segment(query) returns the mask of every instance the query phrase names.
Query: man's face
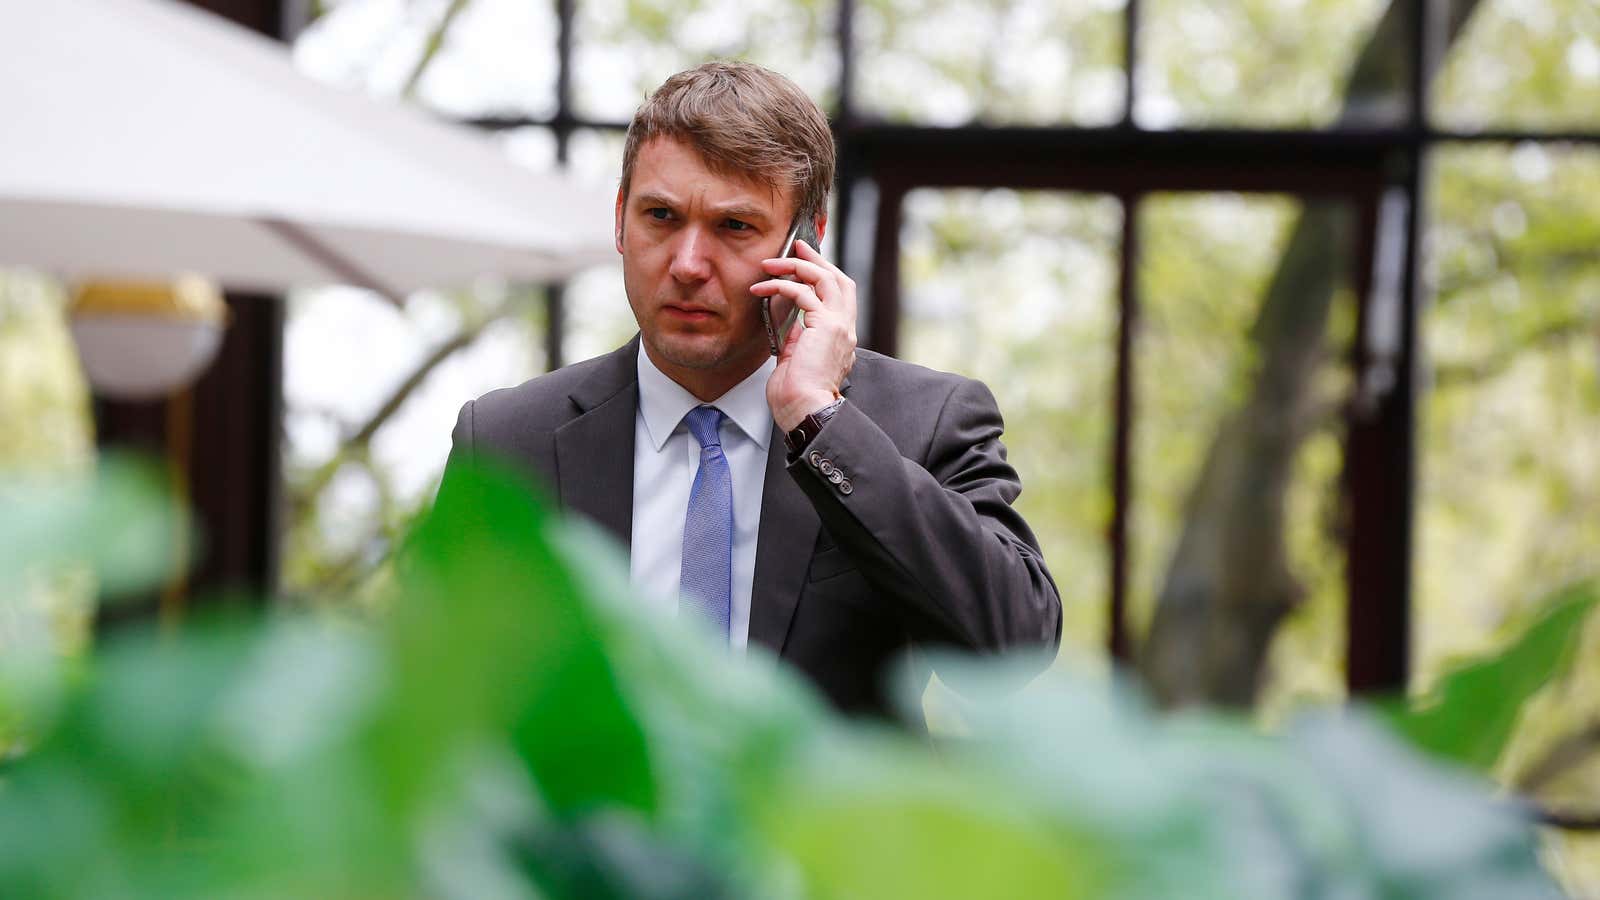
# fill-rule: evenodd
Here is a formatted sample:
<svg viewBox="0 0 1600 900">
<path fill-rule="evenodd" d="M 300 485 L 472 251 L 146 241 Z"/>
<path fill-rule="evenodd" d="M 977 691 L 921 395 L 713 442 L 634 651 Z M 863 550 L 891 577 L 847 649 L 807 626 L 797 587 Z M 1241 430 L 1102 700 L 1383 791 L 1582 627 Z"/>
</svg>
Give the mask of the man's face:
<svg viewBox="0 0 1600 900">
<path fill-rule="evenodd" d="M 657 138 L 641 147 L 635 161 L 628 194 L 617 198 L 617 248 L 622 255 L 626 293 L 652 360 L 670 376 L 702 377 L 689 370 L 740 378 L 754 370 L 770 353 L 758 303 L 748 288 L 767 277 L 760 268 L 761 261 L 779 254 L 793 215 L 793 191 L 742 178 L 713 173 L 690 145 L 668 138 Z"/>
</svg>

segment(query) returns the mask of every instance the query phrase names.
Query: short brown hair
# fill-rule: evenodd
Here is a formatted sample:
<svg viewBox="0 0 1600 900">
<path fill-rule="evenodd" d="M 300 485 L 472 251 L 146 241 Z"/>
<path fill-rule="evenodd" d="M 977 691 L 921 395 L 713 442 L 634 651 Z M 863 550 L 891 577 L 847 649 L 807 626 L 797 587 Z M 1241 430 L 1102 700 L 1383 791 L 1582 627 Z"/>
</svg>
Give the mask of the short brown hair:
<svg viewBox="0 0 1600 900">
<path fill-rule="evenodd" d="M 815 102 L 787 77 L 757 65 L 740 61 L 713 61 L 671 76 L 638 108 L 629 127 L 624 150 L 621 185 L 624 197 L 629 191 L 633 169 L 640 148 L 658 136 L 684 140 L 696 149 L 712 172 L 747 176 L 771 184 L 794 188 L 797 215 L 811 218 L 824 212 L 834 173 L 835 147 L 827 119 Z"/>
</svg>

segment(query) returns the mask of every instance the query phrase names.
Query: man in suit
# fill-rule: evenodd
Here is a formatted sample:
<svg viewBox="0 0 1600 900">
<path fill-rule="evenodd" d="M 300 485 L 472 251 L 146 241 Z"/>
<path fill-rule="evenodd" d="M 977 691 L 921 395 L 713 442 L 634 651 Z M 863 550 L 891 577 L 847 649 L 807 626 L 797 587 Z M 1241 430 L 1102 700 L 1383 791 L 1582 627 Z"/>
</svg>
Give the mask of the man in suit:
<svg viewBox="0 0 1600 900">
<path fill-rule="evenodd" d="M 950 647 L 989 654 L 1024 647 L 1053 649 L 1059 640 L 1060 601 L 1032 532 L 1011 505 L 1021 486 L 1000 442 L 1003 422 L 991 393 L 980 383 L 856 349 L 856 285 L 814 247 L 824 230 L 835 154 L 831 133 L 821 110 L 788 78 L 753 65 L 720 61 L 672 76 L 640 107 L 629 129 L 615 211 L 615 232 L 627 297 L 641 332 L 621 349 L 466 403 L 455 426 L 452 459 L 488 453 L 531 471 L 565 508 L 588 516 L 629 545 L 633 581 L 648 601 L 703 619 L 737 651 L 759 643 L 804 673 L 839 709 L 853 713 L 889 714 L 886 665 L 918 647 Z M 797 306 L 804 319 L 779 337 L 776 356 L 758 298 L 769 298 L 775 327 Z M 792 257 L 779 257 L 786 237 L 797 228 L 813 240 L 795 240 Z"/>
</svg>

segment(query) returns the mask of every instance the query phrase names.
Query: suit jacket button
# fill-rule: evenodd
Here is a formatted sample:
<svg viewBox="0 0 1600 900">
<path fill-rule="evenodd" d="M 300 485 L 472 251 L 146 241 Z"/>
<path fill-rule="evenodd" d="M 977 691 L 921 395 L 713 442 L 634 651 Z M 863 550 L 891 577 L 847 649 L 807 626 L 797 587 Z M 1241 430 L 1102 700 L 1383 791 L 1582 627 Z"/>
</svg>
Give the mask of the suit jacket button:
<svg viewBox="0 0 1600 900">
<path fill-rule="evenodd" d="M 819 469 L 824 476 L 831 476 L 836 470 L 829 459 L 823 459 L 819 465 Z"/>
<path fill-rule="evenodd" d="M 815 451 L 811 451 L 808 458 L 813 467 L 820 467 L 822 462 L 819 452 Z"/>
<path fill-rule="evenodd" d="M 853 489 L 851 483 L 847 480 L 843 480 L 838 484 L 838 488 L 841 494 L 848 495 L 852 493 Z"/>
<path fill-rule="evenodd" d="M 844 477 L 842 472 L 838 468 L 834 468 L 828 474 L 829 481 L 836 485 L 842 484 Z"/>
</svg>

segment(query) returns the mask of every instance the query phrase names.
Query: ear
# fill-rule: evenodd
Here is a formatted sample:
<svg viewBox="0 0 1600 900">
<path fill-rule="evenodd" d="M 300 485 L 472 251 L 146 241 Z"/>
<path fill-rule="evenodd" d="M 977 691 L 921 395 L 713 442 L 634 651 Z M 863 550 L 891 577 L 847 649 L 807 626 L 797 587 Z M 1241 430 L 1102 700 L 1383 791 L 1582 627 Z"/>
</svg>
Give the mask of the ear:
<svg viewBox="0 0 1600 900">
<path fill-rule="evenodd" d="M 616 200 L 614 214 L 614 236 L 616 250 L 620 255 L 623 251 L 623 215 L 626 196 L 623 189 L 619 187 Z"/>
<path fill-rule="evenodd" d="M 828 216 L 826 211 L 818 214 L 815 220 L 816 231 L 816 235 L 819 246 L 825 234 L 828 221 Z"/>
</svg>

